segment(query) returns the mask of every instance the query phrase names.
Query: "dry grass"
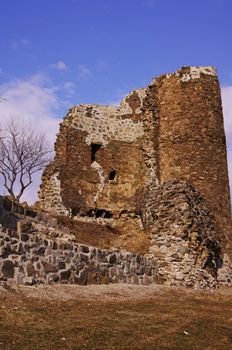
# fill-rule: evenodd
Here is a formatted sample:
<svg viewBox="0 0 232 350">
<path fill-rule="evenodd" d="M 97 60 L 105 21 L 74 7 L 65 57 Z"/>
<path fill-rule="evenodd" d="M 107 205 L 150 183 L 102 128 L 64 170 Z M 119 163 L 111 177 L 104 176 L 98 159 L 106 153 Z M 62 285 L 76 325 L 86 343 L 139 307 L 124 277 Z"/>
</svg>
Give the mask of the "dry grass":
<svg viewBox="0 0 232 350">
<path fill-rule="evenodd" d="M 143 230 L 134 220 L 126 219 L 122 219 L 117 221 L 117 226 L 113 227 L 109 225 L 101 225 L 96 223 L 75 221 L 67 217 L 61 216 L 57 217 L 59 225 L 69 228 L 71 234 L 75 235 L 77 243 L 83 243 L 89 245 L 107 249 L 111 249 L 113 247 L 119 249 L 123 249 L 139 254 L 143 254 L 148 252 L 150 246 L 149 233 Z"/>
<path fill-rule="evenodd" d="M 232 296 L 191 293 L 186 293 L 182 291 L 167 290 L 152 296 L 148 294 L 140 297 L 118 298 L 116 293 L 113 298 L 103 294 L 101 298 L 81 297 L 65 300 L 41 298 L 32 298 L 17 292 L 10 292 L 0 296 L 1 305 L 0 324 L 0 350 L 61 349 L 65 350 L 90 349 L 134 350 L 139 349 L 149 350 L 154 349 L 186 349 L 190 350 L 215 349 L 232 349 Z M 83 293 L 86 287 L 82 287 Z"/>
</svg>

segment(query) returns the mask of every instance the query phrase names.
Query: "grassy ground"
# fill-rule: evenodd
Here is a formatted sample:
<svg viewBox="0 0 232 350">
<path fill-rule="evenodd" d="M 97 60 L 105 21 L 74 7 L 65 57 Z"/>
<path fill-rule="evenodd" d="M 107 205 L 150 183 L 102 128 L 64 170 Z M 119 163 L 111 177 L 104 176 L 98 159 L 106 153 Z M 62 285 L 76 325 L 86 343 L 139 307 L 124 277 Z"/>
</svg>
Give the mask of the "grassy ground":
<svg viewBox="0 0 232 350">
<path fill-rule="evenodd" d="M 12 291 L 0 294 L 0 350 L 21 350 L 78 349 L 111 349 L 130 350 L 142 349 L 146 350 L 157 349 L 186 349 L 190 350 L 215 349 L 232 349 L 232 296 L 228 295 L 193 293 L 188 293 L 181 291 L 168 289 L 159 293 L 136 297 L 137 292 L 135 288 L 135 297 L 117 297 L 117 293 L 111 290 L 93 298 L 80 296 L 62 300 L 54 298 L 33 297 L 24 293 Z M 86 287 L 81 287 L 84 293 Z"/>
</svg>

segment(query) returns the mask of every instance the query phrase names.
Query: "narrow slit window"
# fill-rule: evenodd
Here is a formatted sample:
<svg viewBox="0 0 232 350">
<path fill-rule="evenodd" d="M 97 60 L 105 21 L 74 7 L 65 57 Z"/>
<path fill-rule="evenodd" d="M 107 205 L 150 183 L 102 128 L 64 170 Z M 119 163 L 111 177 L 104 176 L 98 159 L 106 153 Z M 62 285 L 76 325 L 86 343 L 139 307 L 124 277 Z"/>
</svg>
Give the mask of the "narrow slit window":
<svg viewBox="0 0 232 350">
<path fill-rule="evenodd" d="M 111 170 L 109 174 L 109 181 L 116 181 L 117 175 L 117 174 L 116 170 Z"/>
<path fill-rule="evenodd" d="M 91 162 L 94 163 L 92 162 L 96 161 L 96 157 L 97 153 L 101 147 L 102 146 L 101 144 L 93 143 L 91 145 Z"/>
</svg>

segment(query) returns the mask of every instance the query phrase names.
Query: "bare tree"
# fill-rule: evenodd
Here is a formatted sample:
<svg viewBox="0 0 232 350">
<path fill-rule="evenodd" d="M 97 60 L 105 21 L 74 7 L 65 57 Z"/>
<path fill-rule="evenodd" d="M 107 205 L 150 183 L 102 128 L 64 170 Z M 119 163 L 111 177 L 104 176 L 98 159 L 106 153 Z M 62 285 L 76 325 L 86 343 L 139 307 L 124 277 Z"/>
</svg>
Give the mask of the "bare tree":
<svg viewBox="0 0 232 350">
<path fill-rule="evenodd" d="M 9 194 L 12 201 L 19 202 L 21 197 L 25 190 L 33 181 L 33 175 L 37 172 L 43 170 L 46 165 L 51 161 L 51 148 L 44 135 L 42 135 L 34 131 L 31 126 L 16 123 L 12 119 L 5 129 L 0 131 L 0 173 L 3 178 L 3 183 L 5 188 Z"/>
</svg>

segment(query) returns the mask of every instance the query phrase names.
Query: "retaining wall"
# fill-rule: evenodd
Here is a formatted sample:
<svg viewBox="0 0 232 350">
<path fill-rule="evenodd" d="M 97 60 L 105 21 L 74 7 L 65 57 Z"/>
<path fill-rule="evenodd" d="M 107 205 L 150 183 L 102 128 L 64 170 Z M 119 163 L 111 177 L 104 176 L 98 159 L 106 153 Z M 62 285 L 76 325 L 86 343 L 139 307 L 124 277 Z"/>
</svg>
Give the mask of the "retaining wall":
<svg viewBox="0 0 232 350">
<path fill-rule="evenodd" d="M 50 240 L 45 237 L 41 237 L 36 233 L 29 230 L 25 233 L 19 233 L 0 227 L 0 280 L 12 284 L 25 284 L 30 285 L 34 284 L 73 283 L 84 285 L 89 284 L 126 283 L 147 285 L 155 281 L 156 274 L 156 259 L 133 254 L 133 253 L 101 249 L 82 244 L 71 243 L 60 240 Z"/>
</svg>

